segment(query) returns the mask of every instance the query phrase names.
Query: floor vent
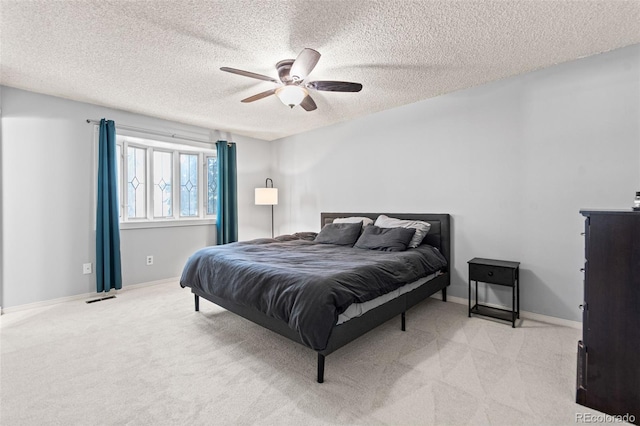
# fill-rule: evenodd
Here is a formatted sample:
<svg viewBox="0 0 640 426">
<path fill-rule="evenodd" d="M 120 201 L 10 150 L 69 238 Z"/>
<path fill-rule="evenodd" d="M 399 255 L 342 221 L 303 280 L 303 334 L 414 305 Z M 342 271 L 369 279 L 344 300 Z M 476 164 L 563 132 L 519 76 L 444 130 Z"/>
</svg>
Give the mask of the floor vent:
<svg viewBox="0 0 640 426">
<path fill-rule="evenodd" d="M 87 304 L 92 303 L 93 303 L 105 300 L 117 298 L 116 297 L 115 295 L 111 295 L 111 296 L 104 297 L 91 300 L 86 301 Z"/>
</svg>

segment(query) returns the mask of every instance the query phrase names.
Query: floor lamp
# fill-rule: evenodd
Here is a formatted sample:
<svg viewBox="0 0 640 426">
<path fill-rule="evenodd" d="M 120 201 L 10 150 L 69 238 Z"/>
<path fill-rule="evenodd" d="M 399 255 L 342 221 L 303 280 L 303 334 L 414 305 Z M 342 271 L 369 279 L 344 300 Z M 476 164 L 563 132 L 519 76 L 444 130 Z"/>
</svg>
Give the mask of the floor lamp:
<svg viewBox="0 0 640 426">
<path fill-rule="evenodd" d="M 274 236 L 274 221 L 273 206 L 278 204 L 278 189 L 273 187 L 273 181 L 271 178 L 267 178 L 265 182 L 265 188 L 255 188 L 255 205 L 271 205 L 271 233 L 272 239 Z M 268 185 L 270 181 L 271 186 Z"/>
</svg>

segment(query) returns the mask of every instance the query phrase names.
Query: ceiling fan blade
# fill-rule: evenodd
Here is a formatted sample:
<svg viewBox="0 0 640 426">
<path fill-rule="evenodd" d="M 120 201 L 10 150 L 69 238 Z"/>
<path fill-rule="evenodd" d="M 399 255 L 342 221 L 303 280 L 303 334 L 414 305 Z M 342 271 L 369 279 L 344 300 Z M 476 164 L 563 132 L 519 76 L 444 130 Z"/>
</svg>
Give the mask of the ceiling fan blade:
<svg viewBox="0 0 640 426">
<path fill-rule="evenodd" d="M 300 104 L 301 107 L 307 111 L 312 111 L 317 109 L 317 106 L 311 96 L 307 95 Z"/>
<path fill-rule="evenodd" d="M 252 102 L 269 96 L 275 94 L 276 90 L 277 89 L 273 89 L 266 91 L 241 100 L 241 102 L 246 103 Z"/>
<path fill-rule="evenodd" d="M 316 65 L 320 58 L 320 53 L 313 49 L 305 48 L 301 52 L 295 60 L 291 67 L 290 71 L 290 75 L 293 80 L 304 80 L 313 69 Z"/>
<path fill-rule="evenodd" d="M 348 92 L 358 92 L 363 88 L 362 84 L 358 83 L 347 82 L 337 81 L 314 81 L 306 84 L 306 87 L 321 91 Z"/>
<path fill-rule="evenodd" d="M 271 77 L 247 71 L 232 68 L 226 67 L 221 67 L 220 70 L 223 71 L 244 76 L 248 77 L 276 83 L 278 83 L 279 82 L 275 79 Z"/>
</svg>

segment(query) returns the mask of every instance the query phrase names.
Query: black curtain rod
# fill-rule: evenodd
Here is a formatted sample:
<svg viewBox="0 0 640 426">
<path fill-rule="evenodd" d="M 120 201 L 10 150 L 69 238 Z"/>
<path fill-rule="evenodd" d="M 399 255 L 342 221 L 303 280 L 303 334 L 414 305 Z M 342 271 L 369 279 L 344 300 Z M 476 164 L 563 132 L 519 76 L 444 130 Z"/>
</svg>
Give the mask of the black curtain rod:
<svg viewBox="0 0 640 426">
<path fill-rule="evenodd" d="M 180 139 L 194 142 L 210 144 L 214 144 L 215 142 L 208 140 L 204 140 L 180 135 L 167 132 L 161 132 L 153 130 L 134 127 L 130 126 L 122 125 L 116 125 L 116 128 L 150 134 L 160 136 L 168 137 L 176 139 Z M 86 118 L 86 122 L 89 123 L 99 124 L 101 120 L 87 119 Z"/>
</svg>

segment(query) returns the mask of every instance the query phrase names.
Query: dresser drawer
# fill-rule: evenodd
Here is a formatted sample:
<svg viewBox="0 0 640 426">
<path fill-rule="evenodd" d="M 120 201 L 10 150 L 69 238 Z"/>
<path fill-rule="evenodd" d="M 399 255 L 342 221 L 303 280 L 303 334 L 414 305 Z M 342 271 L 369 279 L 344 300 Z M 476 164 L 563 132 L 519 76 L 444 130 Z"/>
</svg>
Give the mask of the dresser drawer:
<svg viewBox="0 0 640 426">
<path fill-rule="evenodd" d="M 516 270 L 512 268 L 490 265 L 475 264 L 469 263 L 469 280 L 478 281 L 509 286 L 513 286 L 516 280 L 515 273 L 516 275 Z"/>
</svg>

